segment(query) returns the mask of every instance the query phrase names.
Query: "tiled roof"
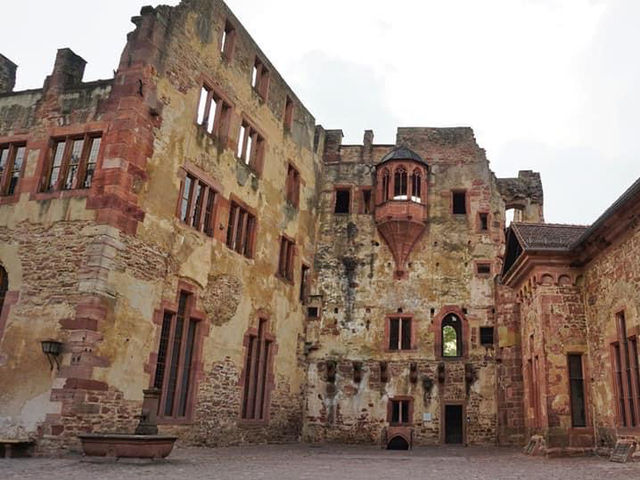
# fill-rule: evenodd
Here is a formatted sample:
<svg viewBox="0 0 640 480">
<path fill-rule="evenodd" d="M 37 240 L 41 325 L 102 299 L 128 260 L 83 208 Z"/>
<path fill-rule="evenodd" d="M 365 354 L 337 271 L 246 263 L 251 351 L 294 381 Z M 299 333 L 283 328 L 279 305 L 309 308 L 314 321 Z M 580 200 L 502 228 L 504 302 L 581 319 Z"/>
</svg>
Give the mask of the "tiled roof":
<svg viewBox="0 0 640 480">
<path fill-rule="evenodd" d="M 427 163 L 416 153 L 410 149 L 406 147 L 401 146 L 395 148 L 388 153 L 381 159 L 380 164 L 393 160 L 412 160 L 425 164 Z"/>
<path fill-rule="evenodd" d="M 519 241 L 524 250 L 569 250 L 574 244 L 588 228 L 587 226 L 575 225 L 549 224 L 527 223 L 513 223 L 511 226 Z"/>
</svg>

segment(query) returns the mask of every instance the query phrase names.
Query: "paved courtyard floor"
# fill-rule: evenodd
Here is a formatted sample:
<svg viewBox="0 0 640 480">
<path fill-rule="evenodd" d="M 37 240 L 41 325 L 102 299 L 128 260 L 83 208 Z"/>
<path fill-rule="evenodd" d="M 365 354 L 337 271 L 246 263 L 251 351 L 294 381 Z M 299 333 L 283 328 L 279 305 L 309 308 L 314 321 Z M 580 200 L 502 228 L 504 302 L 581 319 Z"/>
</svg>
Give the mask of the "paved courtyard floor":
<svg viewBox="0 0 640 480">
<path fill-rule="evenodd" d="M 177 448 L 167 460 L 156 463 L 87 461 L 78 456 L 60 458 L 0 459 L 0 479 L 43 479 L 62 478 L 66 480 L 94 479 L 103 480 L 152 479 L 156 480 L 173 479 L 185 480 L 206 479 L 327 480 L 430 479 L 447 480 L 470 479 L 507 479 L 584 480 L 588 479 L 611 480 L 640 479 L 640 464 L 616 464 L 599 457 L 589 457 L 554 459 L 530 458 L 513 449 L 477 447 L 440 447 L 418 448 L 412 451 L 387 451 L 371 447 L 335 446 L 281 445 L 222 448 Z"/>
</svg>

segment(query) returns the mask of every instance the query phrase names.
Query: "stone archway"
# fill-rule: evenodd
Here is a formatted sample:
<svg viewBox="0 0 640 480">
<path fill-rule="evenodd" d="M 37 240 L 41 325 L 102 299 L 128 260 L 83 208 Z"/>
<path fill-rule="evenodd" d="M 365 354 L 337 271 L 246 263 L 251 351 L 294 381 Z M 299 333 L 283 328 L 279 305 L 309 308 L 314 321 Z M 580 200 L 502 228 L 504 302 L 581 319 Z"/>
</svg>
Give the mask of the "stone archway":
<svg viewBox="0 0 640 480">
<path fill-rule="evenodd" d="M 409 443 L 404 437 L 400 435 L 396 435 L 388 441 L 387 448 L 389 450 L 409 450 Z"/>
</svg>

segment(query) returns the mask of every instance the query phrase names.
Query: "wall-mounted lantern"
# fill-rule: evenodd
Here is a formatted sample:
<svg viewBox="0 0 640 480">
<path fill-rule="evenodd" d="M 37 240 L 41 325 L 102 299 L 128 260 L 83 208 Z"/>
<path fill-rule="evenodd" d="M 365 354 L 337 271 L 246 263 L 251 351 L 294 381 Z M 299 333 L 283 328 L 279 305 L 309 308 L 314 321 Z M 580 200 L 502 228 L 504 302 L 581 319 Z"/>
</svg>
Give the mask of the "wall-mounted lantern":
<svg viewBox="0 0 640 480">
<path fill-rule="evenodd" d="M 54 340 L 42 340 L 41 343 L 42 352 L 46 355 L 49 362 L 51 370 L 53 371 L 54 361 L 59 371 L 60 367 L 59 357 L 62 352 L 62 343 L 58 341 Z"/>
</svg>

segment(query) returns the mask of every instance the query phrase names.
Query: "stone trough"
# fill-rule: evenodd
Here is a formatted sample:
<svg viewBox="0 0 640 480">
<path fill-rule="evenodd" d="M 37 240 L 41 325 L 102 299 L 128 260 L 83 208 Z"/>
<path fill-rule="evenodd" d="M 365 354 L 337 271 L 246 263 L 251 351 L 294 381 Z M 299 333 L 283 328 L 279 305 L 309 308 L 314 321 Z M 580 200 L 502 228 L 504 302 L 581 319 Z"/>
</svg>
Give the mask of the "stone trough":
<svg viewBox="0 0 640 480">
<path fill-rule="evenodd" d="M 84 455 L 94 457 L 125 458 L 156 459 L 166 458 L 171 452 L 177 437 L 164 435 L 158 435 L 156 416 L 160 391 L 156 389 L 144 390 L 144 397 L 140 421 L 134 434 L 104 433 L 97 433 L 78 435 L 81 442 Z"/>
</svg>

